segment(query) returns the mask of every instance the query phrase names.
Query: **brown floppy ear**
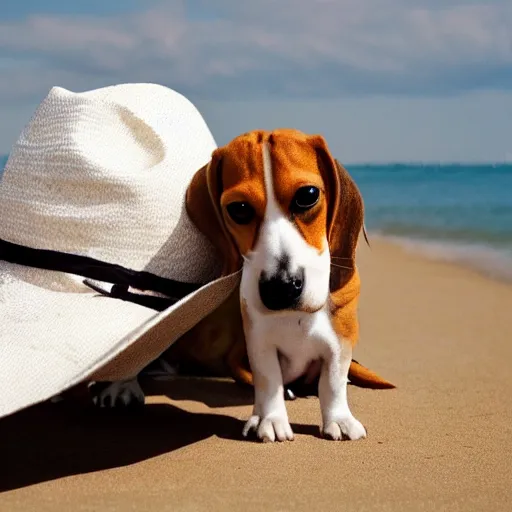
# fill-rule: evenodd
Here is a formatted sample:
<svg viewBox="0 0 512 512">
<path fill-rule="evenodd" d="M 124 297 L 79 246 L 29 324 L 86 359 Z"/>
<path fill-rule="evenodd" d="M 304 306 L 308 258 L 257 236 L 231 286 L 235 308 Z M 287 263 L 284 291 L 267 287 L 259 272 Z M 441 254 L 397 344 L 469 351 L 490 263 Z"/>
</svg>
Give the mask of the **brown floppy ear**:
<svg viewBox="0 0 512 512">
<path fill-rule="evenodd" d="M 355 183 L 346 170 L 339 162 L 332 157 L 325 140 L 322 136 L 317 135 L 310 138 L 311 143 L 316 150 L 317 162 L 325 184 L 328 204 L 327 225 L 327 234 L 330 251 L 333 263 L 331 285 L 331 291 L 337 290 L 350 280 L 355 271 L 355 258 L 357 245 L 364 221 L 364 206 L 362 197 Z"/>
<path fill-rule="evenodd" d="M 190 218 L 202 234 L 206 236 L 215 248 L 222 262 L 222 275 L 227 275 L 239 271 L 243 263 L 240 253 L 227 229 L 223 219 L 220 202 L 221 195 L 223 190 L 222 181 L 222 152 L 220 148 L 213 152 L 211 161 L 197 172 L 192 179 L 186 193 L 186 210 Z"/>
</svg>

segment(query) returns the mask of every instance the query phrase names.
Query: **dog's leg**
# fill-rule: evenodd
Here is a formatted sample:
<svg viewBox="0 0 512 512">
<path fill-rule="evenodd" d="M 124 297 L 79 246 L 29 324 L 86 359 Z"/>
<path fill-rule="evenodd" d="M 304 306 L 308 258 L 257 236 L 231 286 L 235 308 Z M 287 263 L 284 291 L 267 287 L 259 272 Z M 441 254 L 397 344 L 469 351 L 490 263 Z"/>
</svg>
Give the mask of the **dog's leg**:
<svg viewBox="0 0 512 512">
<path fill-rule="evenodd" d="M 323 361 L 318 388 L 323 421 L 323 433 L 325 437 L 335 440 L 347 439 L 354 440 L 366 437 L 366 431 L 364 427 L 352 414 L 348 405 L 347 392 L 348 375 L 352 354 L 352 349 L 350 345 L 342 341 L 341 343 L 333 343 L 327 356 Z"/>
<path fill-rule="evenodd" d="M 257 354 L 250 354 L 251 366 L 253 373 L 255 396 L 255 402 L 252 416 L 247 422 L 242 433 L 246 437 L 250 431 L 255 431 L 258 438 L 265 442 L 293 440 L 293 433 L 288 418 L 284 397 L 284 389 L 281 369 L 276 348 L 271 345 L 259 350 Z"/>
<path fill-rule="evenodd" d="M 138 382 L 137 377 L 121 381 L 109 382 L 98 382 L 93 384 L 90 389 L 94 405 L 101 408 L 111 408 L 126 407 L 143 406 L 145 399 L 144 393 Z"/>
<path fill-rule="evenodd" d="M 233 347 L 229 353 L 227 359 L 228 368 L 230 368 L 231 374 L 235 381 L 243 385 L 253 386 L 253 377 L 250 369 L 245 368 L 243 361 L 247 354 L 246 353 L 245 343 L 241 344 L 237 343 Z M 286 386 L 284 392 L 285 400 L 295 400 L 296 398 L 295 394 L 290 387 Z"/>
</svg>

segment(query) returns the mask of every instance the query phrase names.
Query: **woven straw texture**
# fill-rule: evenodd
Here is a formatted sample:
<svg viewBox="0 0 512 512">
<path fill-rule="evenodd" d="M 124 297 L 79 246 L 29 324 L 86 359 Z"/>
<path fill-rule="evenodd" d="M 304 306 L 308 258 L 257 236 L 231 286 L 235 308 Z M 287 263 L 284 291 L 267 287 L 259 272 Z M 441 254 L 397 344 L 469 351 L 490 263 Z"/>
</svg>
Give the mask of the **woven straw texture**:
<svg viewBox="0 0 512 512">
<path fill-rule="evenodd" d="M 114 380 L 133 376 L 191 327 L 219 305 L 239 283 L 239 273 L 218 280 L 219 264 L 209 243 L 192 224 L 184 209 L 185 193 L 193 174 L 209 160 L 216 143 L 201 115 L 189 100 L 172 90 L 153 84 L 125 84 L 81 93 L 74 93 L 58 87 L 52 89 L 41 104 L 13 147 L 0 186 L 0 239 L 26 246 L 88 256 L 135 270 L 144 270 L 163 277 L 206 284 L 202 288 L 161 313 L 130 303 L 100 295 L 84 285 L 81 277 L 11 264 L 0 260 L 0 390 L 0 415 L 5 415 L 48 398 L 87 378 Z"/>
</svg>

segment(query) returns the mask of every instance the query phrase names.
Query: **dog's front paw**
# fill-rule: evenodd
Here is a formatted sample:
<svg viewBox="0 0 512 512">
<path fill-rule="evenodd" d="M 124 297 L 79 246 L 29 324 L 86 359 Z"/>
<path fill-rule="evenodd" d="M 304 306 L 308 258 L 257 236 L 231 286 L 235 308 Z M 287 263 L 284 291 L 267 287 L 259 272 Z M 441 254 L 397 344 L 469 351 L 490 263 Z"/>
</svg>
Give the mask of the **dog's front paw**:
<svg viewBox="0 0 512 512">
<path fill-rule="evenodd" d="M 91 386 L 90 391 L 92 395 L 92 401 L 97 407 L 104 408 L 112 408 L 139 407 L 144 405 L 145 399 L 144 393 L 136 378 L 131 380 L 118 381 L 110 383 L 96 383 Z"/>
<path fill-rule="evenodd" d="M 325 422 L 323 429 L 323 434 L 326 438 L 334 440 L 356 440 L 367 437 L 366 428 L 355 418 L 351 415 L 341 415 L 329 418 L 329 420 Z"/>
<path fill-rule="evenodd" d="M 294 435 L 286 415 L 269 415 L 261 419 L 260 416 L 254 415 L 246 422 L 243 431 L 243 436 L 246 438 L 251 431 L 257 432 L 256 433 L 257 438 L 264 442 L 268 442 L 292 440 L 294 439 Z"/>
</svg>

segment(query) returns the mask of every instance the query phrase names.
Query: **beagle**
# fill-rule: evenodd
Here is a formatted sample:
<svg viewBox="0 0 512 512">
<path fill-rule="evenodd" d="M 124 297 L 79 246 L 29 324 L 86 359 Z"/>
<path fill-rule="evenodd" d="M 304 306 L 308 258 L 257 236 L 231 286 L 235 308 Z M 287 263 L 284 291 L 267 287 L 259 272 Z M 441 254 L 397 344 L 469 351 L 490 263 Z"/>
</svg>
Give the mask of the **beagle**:
<svg viewBox="0 0 512 512">
<path fill-rule="evenodd" d="M 245 437 L 253 430 L 261 441 L 293 440 L 284 397 L 284 386 L 304 376 L 319 374 L 318 389 L 323 424 L 322 431 L 325 437 L 336 440 L 344 438 L 353 440 L 366 437 L 366 429 L 353 415 L 347 402 L 347 382 L 352 360 L 352 350 L 358 338 L 357 306 L 360 290 L 360 278 L 355 262 L 356 247 L 363 224 L 363 201 L 355 184 L 345 169 L 333 158 L 323 137 L 289 129 L 271 131 L 253 131 L 237 137 L 228 144 L 214 151 L 210 162 L 195 174 L 187 192 L 186 207 L 188 214 L 199 230 L 210 239 L 222 258 L 224 275 L 243 268 L 238 300 L 255 398 L 253 412 L 242 431 Z"/>
</svg>

